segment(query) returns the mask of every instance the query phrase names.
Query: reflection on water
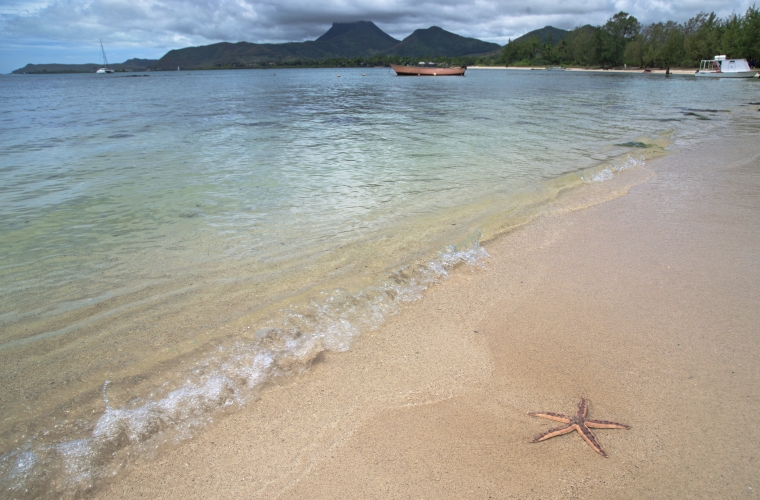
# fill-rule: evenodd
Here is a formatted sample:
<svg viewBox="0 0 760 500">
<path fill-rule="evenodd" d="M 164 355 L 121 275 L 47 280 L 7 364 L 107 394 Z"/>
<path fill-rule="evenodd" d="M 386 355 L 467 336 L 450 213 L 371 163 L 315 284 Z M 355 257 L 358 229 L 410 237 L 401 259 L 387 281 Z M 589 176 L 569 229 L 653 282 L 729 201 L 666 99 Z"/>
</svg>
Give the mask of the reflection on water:
<svg viewBox="0 0 760 500">
<path fill-rule="evenodd" d="M 0 90 L 4 112 L 0 117 L 0 256 L 0 478 L 14 489 L 77 491 L 123 465 L 127 449 L 150 448 L 156 441 L 184 437 L 222 407 L 244 404 L 265 381 L 307 368 L 319 351 L 347 349 L 353 336 L 373 327 L 461 263 L 476 265 L 485 255 L 479 243 L 556 205 L 559 193 L 607 181 L 665 151 L 673 139 L 685 145 L 729 120 L 730 114 L 700 108 L 707 99 L 722 111 L 748 99 L 741 87 L 698 85 L 691 78 L 646 79 L 631 75 L 540 74 L 536 72 L 470 71 L 465 78 L 394 78 L 384 70 L 348 70 L 337 80 L 330 70 L 284 70 L 273 76 L 257 71 L 152 74 L 150 78 L 109 79 L 91 75 L 4 78 Z"/>
</svg>

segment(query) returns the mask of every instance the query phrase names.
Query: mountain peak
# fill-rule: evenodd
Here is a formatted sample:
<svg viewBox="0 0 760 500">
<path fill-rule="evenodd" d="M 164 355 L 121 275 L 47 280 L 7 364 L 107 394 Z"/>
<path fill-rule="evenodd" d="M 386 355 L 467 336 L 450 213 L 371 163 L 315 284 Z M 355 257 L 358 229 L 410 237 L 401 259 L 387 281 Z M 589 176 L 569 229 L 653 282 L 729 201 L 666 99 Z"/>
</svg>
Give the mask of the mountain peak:
<svg viewBox="0 0 760 500">
<path fill-rule="evenodd" d="M 329 30 L 314 41 L 273 44 L 258 44 L 245 42 L 233 43 L 224 42 L 200 47 L 189 47 L 169 51 L 155 66 L 162 69 L 175 69 L 179 66 L 185 69 L 232 67 L 262 67 L 271 64 L 288 64 L 296 60 L 301 64 L 309 65 L 309 61 L 323 61 L 336 58 L 367 58 L 375 56 L 397 56 L 417 58 L 441 56 L 454 57 L 485 54 L 500 49 L 499 45 L 457 35 L 438 27 L 418 30 L 401 42 L 387 34 L 371 21 L 360 20 L 351 22 L 334 22 Z"/>
<path fill-rule="evenodd" d="M 315 41 L 327 41 L 336 38 L 357 28 L 370 29 L 374 28 L 380 30 L 373 22 L 360 20 L 361 21 L 345 22 L 334 22 L 331 28 Z"/>
<path fill-rule="evenodd" d="M 543 28 L 534 30 L 511 41 L 514 42 L 523 42 L 533 37 L 537 37 L 542 43 L 546 43 L 551 39 L 554 44 L 565 38 L 571 32 L 550 26 L 546 26 Z"/>
<path fill-rule="evenodd" d="M 382 52 L 398 44 L 400 42 L 384 32 L 371 21 L 357 21 L 353 22 L 335 22 L 329 30 L 314 42 L 321 47 L 328 47 L 333 51 L 341 54 L 345 57 L 364 57 Z"/>
<path fill-rule="evenodd" d="M 502 47 L 498 44 L 486 42 L 473 38 L 464 37 L 450 32 L 436 26 L 432 26 L 426 29 L 417 29 L 399 44 L 388 51 L 389 54 L 411 57 L 435 57 L 439 55 L 445 55 L 451 57 L 456 57 L 465 55 L 484 54 L 498 50 Z"/>
</svg>

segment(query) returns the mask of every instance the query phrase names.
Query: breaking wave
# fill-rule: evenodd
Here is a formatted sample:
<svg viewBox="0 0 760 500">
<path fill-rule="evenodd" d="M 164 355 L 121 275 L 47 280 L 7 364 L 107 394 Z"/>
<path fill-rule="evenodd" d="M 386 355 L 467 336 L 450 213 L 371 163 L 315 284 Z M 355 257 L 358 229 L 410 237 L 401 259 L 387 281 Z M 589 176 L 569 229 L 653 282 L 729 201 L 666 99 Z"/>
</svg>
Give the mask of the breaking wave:
<svg viewBox="0 0 760 500">
<path fill-rule="evenodd" d="M 262 387 L 280 378 L 305 373 L 321 353 L 346 351 L 360 333 L 377 328 L 404 304 L 419 299 L 428 287 L 446 278 L 455 267 L 464 264 L 470 266 L 481 265 L 488 253 L 477 242 L 468 249 L 447 248 L 427 263 L 403 268 L 391 275 L 385 282 L 353 294 L 343 290 L 335 290 L 323 299 L 282 311 L 279 318 L 270 320 L 255 331 L 253 338 L 242 338 L 227 345 L 218 345 L 213 353 L 184 373 L 185 382 L 161 395 L 161 387 L 154 391 L 158 396 L 134 399 L 122 407 L 112 407 L 107 394 L 109 382 L 105 381 L 102 392 L 105 410 L 81 438 L 57 443 L 46 443 L 43 436 L 31 437 L 17 449 L 0 457 L 0 481 L 4 497 L 74 497 L 92 489 L 100 479 L 113 476 L 136 456 L 144 456 L 166 443 L 177 442 L 191 437 L 194 431 L 206 425 L 227 408 L 241 406 L 254 399 Z"/>
<path fill-rule="evenodd" d="M 604 182 L 613 179 L 616 174 L 634 167 L 640 166 L 644 166 L 646 157 L 642 154 L 628 154 L 623 157 L 584 173 L 583 178 L 584 182 L 589 183 L 593 183 Z"/>
</svg>

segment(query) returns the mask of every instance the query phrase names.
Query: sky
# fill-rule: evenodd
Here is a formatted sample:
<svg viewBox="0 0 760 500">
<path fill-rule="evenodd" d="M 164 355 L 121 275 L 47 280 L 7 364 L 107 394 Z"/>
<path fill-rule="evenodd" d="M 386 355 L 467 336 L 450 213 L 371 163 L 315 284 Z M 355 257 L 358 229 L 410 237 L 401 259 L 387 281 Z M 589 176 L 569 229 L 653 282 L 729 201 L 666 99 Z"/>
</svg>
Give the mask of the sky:
<svg viewBox="0 0 760 500">
<path fill-rule="evenodd" d="M 437 26 L 455 33 L 501 44 L 531 31 L 548 25 L 568 30 L 585 24 L 600 25 L 617 12 L 624 11 L 635 16 L 642 24 L 672 20 L 682 23 L 702 11 L 715 13 L 724 18 L 732 12 L 742 15 L 755 0 L 474 0 L 467 2 L 454 0 L 109 0 L 0 0 L 0 73 L 8 73 L 29 63 L 102 63 L 100 44 L 101 38 L 110 63 L 117 63 L 133 57 L 157 59 L 171 49 L 215 43 L 220 41 L 265 43 L 313 40 L 329 29 L 333 22 L 369 20 L 397 39 L 403 39 L 416 29 Z"/>
</svg>

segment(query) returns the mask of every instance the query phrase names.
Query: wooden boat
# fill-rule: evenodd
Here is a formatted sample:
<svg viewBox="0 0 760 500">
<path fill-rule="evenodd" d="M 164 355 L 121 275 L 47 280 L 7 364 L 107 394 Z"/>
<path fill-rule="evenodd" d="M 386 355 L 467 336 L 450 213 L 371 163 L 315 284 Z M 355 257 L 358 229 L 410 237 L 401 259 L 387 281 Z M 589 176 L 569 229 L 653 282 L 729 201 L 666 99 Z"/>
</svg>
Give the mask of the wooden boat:
<svg viewBox="0 0 760 500">
<path fill-rule="evenodd" d="M 727 59 L 725 55 L 720 55 L 711 60 L 702 60 L 700 64 L 700 69 L 696 71 L 695 76 L 699 77 L 728 78 L 751 78 L 756 76 L 757 72 L 750 69 L 749 65 L 746 59 Z"/>
<path fill-rule="evenodd" d="M 404 66 L 391 64 L 391 66 L 398 76 L 463 76 L 466 70 L 466 66 L 458 67 L 417 66 Z"/>
</svg>

